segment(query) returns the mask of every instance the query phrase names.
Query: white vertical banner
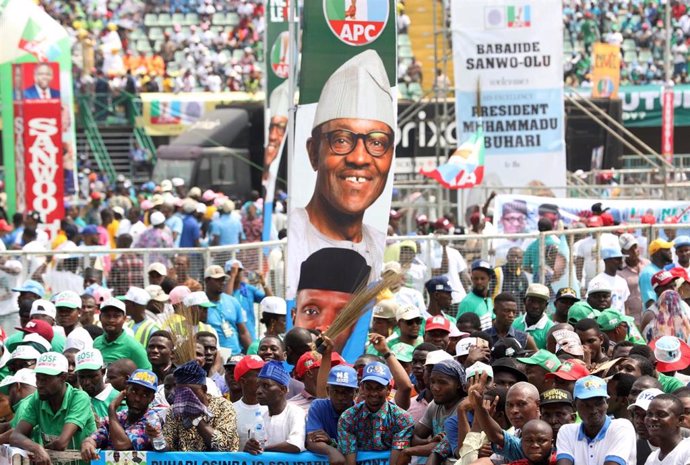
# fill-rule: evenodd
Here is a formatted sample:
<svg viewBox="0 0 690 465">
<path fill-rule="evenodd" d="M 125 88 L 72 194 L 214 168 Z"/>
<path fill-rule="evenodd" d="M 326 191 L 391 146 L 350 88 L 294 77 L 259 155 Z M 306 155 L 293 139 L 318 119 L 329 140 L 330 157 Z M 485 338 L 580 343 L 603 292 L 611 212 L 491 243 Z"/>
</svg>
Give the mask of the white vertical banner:
<svg viewBox="0 0 690 465">
<path fill-rule="evenodd" d="M 451 14 L 458 140 L 476 131 L 480 117 L 484 131 L 486 154 L 484 184 L 497 186 L 521 186 L 540 182 L 548 186 L 566 186 L 566 170 L 564 125 L 562 4 L 557 0 L 451 0 Z M 481 96 L 479 107 L 477 103 L 478 88 Z"/>
</svg>

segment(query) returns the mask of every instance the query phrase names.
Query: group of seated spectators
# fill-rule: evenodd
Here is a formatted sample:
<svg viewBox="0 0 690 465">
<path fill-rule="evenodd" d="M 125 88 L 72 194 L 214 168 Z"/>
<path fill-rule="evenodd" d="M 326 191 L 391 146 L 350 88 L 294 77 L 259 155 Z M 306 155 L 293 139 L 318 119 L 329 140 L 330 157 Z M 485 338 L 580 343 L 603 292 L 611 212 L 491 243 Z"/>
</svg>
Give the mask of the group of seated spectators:
<svg viewBox="0 0 690 465">
<path fill-rule="evenodd" d="M 86 2 L 76 0 L 72 2 L 41 2 L 42 7 L 65 27 L 71 39 L 75 79 L 79 88 L 86 93 L 155 92 L 240 91 L 255 92 L 260 90 L 263 72 L 261 61 L 265 7 L 264 2 L 253 0 L 236 0 L 225 2 L 178 0 L 163 2 L 136 0 L 125 0 Z M 187 14 L 185 24 L 171 21 L 171 14 Z M 226 14 L 235 14 L 235 20 L 228 22 Z M 163 14 L 167 22 L 155 23 Z M 96 88 L 99 78 L 103 82 Z"/>
</svg>

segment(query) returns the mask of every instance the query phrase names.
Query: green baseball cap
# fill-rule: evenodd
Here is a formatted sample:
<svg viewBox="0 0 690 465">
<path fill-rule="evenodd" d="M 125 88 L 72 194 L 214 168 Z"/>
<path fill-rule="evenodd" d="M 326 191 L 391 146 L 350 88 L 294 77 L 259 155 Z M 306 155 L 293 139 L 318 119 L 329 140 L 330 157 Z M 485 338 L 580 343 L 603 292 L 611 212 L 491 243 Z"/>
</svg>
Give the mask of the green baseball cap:
<svg viewBox="0 0 690 465">
<path fill-rule="evenodd" d="M 626 323 L 630 326 L 631 321 L 634 321 L 634 318 L 623 315 L 619 311 L 609 308 L 600 313 L 600 315 L 596 319 L 598 325 L 601 331 L 612 331 L 616 328 L 622 323 Z"/>
<path fill-rule="evenodd" d="M 397 343 L 391 347 L 391 350 L 395 356 L 397 360 L 401 362 L 405 362 L 409 363 L 412 362 L 413 357 L 414 347 L 408 344 L 404 343 Z"/>
<path fill-rule="evenodd" d="M 540 349 L 530 357 L 518 357 L 517 360 L 522 363 L 529 365 L 537 365 L 549 372 L 554 372 L 558 370 L 561 365 L 560 360 L 556 356 L 556 355 L 544 349 Z"/>
<path fill-rule="evenodd" d="M 594 309 L 585 301 L 578 301 L 569 308 L 568 315 L 568 323 L 574 324 L 583 319 L 592 318 L 590 319 L 595 319 L 599 316 L 600 312 L 598 310 Z"/>
</svg>

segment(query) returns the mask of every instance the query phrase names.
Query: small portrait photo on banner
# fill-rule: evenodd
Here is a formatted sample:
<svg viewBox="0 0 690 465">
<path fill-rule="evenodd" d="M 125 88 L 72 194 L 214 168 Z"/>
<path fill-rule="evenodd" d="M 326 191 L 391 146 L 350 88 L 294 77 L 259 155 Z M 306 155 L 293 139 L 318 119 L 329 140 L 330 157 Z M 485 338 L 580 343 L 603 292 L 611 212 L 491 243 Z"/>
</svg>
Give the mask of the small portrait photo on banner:
<svg viewBox="0 0 690 465">
<path fill-rule="evenodd" d="M 43 62 L 41 63 L 29 63 L 25 64 L 23 91 L 24 100 L 47 100 L 60 98 L 59 73 L 59 63 Z"/>
<path fill-rule="evenodd" d="M 299 145 L 300 137 L 296 136 L 295 165 L 291 179 L 299 179 L 298 194 L 294 197 L 289 218 L 289 234 L 296 239 L 288 243 L 288 298 L 295 298 L 300 280 L 300 267 L 315 252 L 324 248 L 339 248 L 352 250 L 362 257 L 362 266 L 371 267 L 370 281 L 379 277 L 383 254 L 390 201 L 390 192 L 382 196 L 389 180 L 394 154 L 396 118 L 395 107 L 396 101 L 384 66 L 377 52 L 373 50 L 367 50 L 349 59 L 328 78 L 312 113 L 308 107 L 297 118 L 298 131 L 308 124 L 304 117 L 313 115 L 306 140 L 306 157 L 298 153 L 305 150 Z M 312 188 L 309 181 L 315 177 Z"/>
</svg>

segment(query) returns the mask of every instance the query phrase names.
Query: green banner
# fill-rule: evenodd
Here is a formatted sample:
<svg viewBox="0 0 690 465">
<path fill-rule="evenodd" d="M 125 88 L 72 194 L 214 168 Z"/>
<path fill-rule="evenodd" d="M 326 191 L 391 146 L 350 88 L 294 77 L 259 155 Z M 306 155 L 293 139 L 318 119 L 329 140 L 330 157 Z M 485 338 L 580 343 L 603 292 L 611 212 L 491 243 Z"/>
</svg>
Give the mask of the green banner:
<svg viewBox="0 0 690 465">
<path fill-rule="evenodd" d="M 363 0 L 312 0 L 304 3 L 302 39 L 302 59 L 300 71 L 299 87 L 300 91 L 299 103 L 304 104 L 317 102 L 324 84 L 334 71 L 346 61 L 367 49 L 374 49 L 382 59 L 392 87 L 396 85 L 397 59 L 395 1 Z"/>
<path fill-rule="evenodd" d="M 623 122 L 625 127 L 660 127 L 662 115 L 661 104 L 662 86 L 656 85 L 644 85 L 640 86 L 620 86 L 619 95 L 622 102 Z M 675 85 L 674 90 L 674 126 L 690 126 L 690 85 Z"/>
<path fill-rule="evenodd" d="M 71 45 L 66 30 L 35 3 L 22 0 L 2 0 L 0 4 L 0 29 L 3 39 L 0 49 L 0 99 L 2 103 L 1 114 L 4 129 L 2 133 L 3 157 L 7 198 L 7 211 L 10 216 L 15 212 L 17 196 L 16 187 L 17 177 L 25 174 L 15 172 L 15 147 L 13 91 L 13 63 L 42 62 L 58 62 L 60 72 L 60 98 L 63 109 L 63 161 L 66 179 L 76 173 L 76 137 L 73 108 L 74 96 L 73 91 Z"/>
<path fill-rule="evenodd" d="M 266 17 L 265 45 L 264 49 L 267 77 L 266 86 L 266 95 L 270 96 L 273 90 L 287 79 L 289 70 L 289 27 L 288 16 L 289 0 L 268 0 L 267 4 Z"/>
</svg>

